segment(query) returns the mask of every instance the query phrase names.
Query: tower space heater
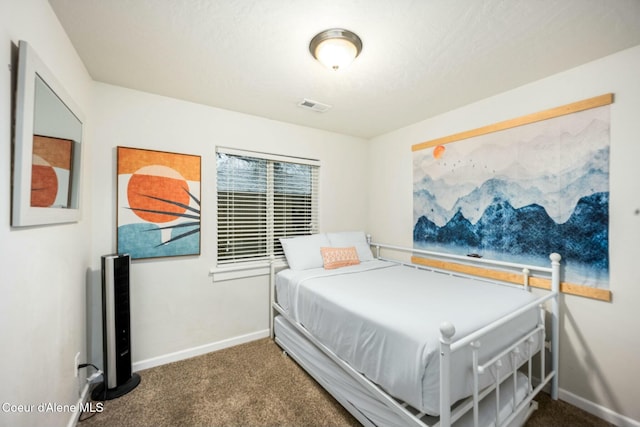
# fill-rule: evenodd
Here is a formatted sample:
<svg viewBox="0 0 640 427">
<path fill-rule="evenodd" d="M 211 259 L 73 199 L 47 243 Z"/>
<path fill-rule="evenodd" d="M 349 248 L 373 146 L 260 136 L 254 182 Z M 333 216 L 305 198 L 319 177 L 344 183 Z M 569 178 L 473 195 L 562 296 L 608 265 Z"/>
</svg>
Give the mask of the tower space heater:
<svg viewBox="0 0 640 427">
<path fill-rule="evenodd" d="M 121 396 L 133 390 L 140 382 L 140 376 L 132 371 L 130 324 L 130 274 L 130 256 L 126 254 L 113 254 L 101 256 L 102 282 L 102 312 L 104 381 L 92 393 L 92 399 L 97 400 L 110 400 Z"/>
</svg>

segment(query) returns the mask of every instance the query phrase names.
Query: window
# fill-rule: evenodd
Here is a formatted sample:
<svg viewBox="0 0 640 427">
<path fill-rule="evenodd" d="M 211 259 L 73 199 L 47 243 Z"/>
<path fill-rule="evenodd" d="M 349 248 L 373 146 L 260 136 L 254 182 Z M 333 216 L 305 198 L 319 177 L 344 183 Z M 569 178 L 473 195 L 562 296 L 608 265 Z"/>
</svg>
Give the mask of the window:
<svg viewBox="0 0 640 427">
<path fill-rule="evenodd" d="M 219 147 L 216 152 L 217 160 L 217 264 L 221 265 L 246 261 L 270 260 L 271 256 L 282 257 L 283 253 L 279 238 L 317 233 L 318 226 L 317 195 L 319 162 L 311 160 L 285 157 L 252 152 L 247 152 Z"/>
</svg>

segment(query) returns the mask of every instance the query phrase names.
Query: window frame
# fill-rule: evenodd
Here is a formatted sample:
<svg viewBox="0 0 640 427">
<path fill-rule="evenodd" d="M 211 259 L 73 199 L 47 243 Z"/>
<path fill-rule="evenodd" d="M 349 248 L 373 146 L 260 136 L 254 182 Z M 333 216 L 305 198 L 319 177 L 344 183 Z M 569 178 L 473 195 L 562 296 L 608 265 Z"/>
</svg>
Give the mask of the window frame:
<svg viewBox="0 0 640 427">
<path fill-rule="evenodd" d="M 216 235 L 216 268 L 212 269 L 212 273 L 219 271 L 228 271 L 232 270 L 239 271 L 263 267 L 274 260 L 284 263 L 284 256 L 281 249 L 276 251 L 277 245 L 275 241 L 275 223 L 274 200 L 279 193 L 275 193 L 275 181 L 274 177 L 275 163 L 286 163 L 303 165 L 312 167 L 310 180 L 311 190 L 310 198 L 309 229 L 302 233 L 285 234 L 288 238 L 297 235 L 305 235 L 317 233 L 319 228 L 319 186 L 320 164 L 319 160 L 289 156 L 217 146 L 215 150 L 216 158 L 215 188 L 216 194 L 215 200 L 216 206 L 215 213 Z M 221 261 L 220 256 L 220 212 L 219 199 L 220 195 L 218 163 L 218 154 L 223 154 L 231 156 L 237 156 L 267 161 L 267 174 L 266 181 L 267 185 L 266 196 L 267 205 L 265 210 L 266 220 L 266 229 L 264 237 L 266 241 L 266 250 L 253 256 L 248 256 L 244 259 L 229 258 Z"/>
</svg>

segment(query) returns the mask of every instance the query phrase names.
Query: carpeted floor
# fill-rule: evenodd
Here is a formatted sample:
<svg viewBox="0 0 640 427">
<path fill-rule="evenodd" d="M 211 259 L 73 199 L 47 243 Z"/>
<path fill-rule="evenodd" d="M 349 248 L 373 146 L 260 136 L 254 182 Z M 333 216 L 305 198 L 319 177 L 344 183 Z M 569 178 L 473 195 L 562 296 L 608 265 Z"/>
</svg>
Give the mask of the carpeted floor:
<svg viewBox="0 0 640 427">
<path fill-rule="evenodd" d="M 283 355 L 281 349 L 268 338 L 182 361 L 138 372 L 142 380 L 137 388 L 122 397 L 105 402 L 103 413 L 82 414 L 91 417 L 79 423 L 79 427 L 100 426 L 151 426 L 155 427 L 172 426 L 360 426 L 358 422 L 329 395 L 291 359 Z M 552 401 L 547 395 L 541 395 L 538 399 L 540 408 L 527 423 L 526 427 L 571 426 L 609 426 L 611 425 L 562 401 Z"/>
</svg>

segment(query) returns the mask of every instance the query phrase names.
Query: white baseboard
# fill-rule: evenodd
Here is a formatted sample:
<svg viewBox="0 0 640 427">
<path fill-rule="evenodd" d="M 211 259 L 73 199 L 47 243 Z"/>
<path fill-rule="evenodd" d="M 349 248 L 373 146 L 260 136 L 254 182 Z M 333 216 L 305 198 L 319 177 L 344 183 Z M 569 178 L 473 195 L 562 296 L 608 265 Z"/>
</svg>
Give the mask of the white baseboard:
<svg viewBox="0 0 640 427">
<path fill-rule="evenodd" d="M 632 419 L 615 412 L 612 410 L 585 399 L 570 392 L 562 389 L 559 389 L 559 399 L 579 408 L 602 419 L 619 427 L 640 427 L 640 421 Z"/>
<path fill-rule="evenodd" d="M 132 363 L 132 369 L 134 372 L 190 358 L 241 344 L 268 337 L 270 334 L 268 329 L 256 332 L 220 341 L 199 346 L 160 356 L 139 361 Z"/>
<path fill-rule="evenodd" d="M 86 402 L 87 398 L 88 398 L 89 384 L 86 384 L 83 389 L 77 402 L 75 406 L 77 411 L 71 413 L 71 416 L 68 423 L 67 422 L 67 427 L 75 427 L 77 424 L 81 413 L 80 409 L 82 404 Z"/>
<path fill-rule="evenodd" d="M 640 427 L 640 421 L 635 420 L 620 414 L 610 409 L 595 403 L 559 387 L 558 394 L 558 398 L 570 404 L 602 419 L 619 427 Z M 550 384 L 546 384 L 542 390 L 550 395 Z M 540 383 L 539 378 L 534 376 L 532 379 L 533 384 L 536 385 Z"/>
</svg>

